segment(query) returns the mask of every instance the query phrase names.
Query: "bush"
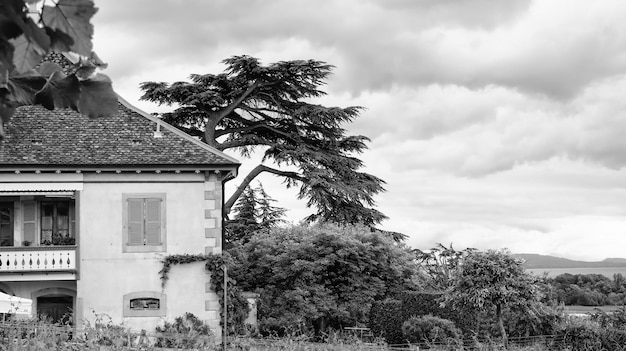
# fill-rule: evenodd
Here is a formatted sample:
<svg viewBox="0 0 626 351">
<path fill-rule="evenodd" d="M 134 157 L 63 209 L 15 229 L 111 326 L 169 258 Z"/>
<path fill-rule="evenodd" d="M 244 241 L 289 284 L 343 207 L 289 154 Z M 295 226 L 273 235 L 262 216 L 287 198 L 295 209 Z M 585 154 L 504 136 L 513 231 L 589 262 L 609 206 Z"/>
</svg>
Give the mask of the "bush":
<svg viewBox="0 0 626 351">
<path fill-rule="evenodd" d="M 528 310 L 524 311 L 506 311 L 505 316 L 505 325 L 508 331 L 510 337 L 522 337 L 548 335 L 553 335 L 557 333 L 564 320 L 563 306 L 552 306 L 540 303 L 532 304 Z"/>
<path fill-rule="evenodd" d="M 577 351 L 602 350 L 602 343 L 597 326 L 585 321 L 577 323 L 569 323 L 563 328 L 562 333 L 564 333 L 563 346 L 572 351 Z"/>
<path fill-rule="evenodd" d="M 623 350 L 623 345 L 626 345 L 626 331 L 623 330 L 626 326 L 626 307 L 624 306 L 613 312 L 607 313 L 601 310 L 597 309 L 597 311 L 591 315 L 591 319 L 599 324 L 599 333 L 603 348 L 607 350 Z"/>
<path fill-rule="evenodd" d="M 399 295 L 397 300 L 392 300 L 378 301 L 373 304 L 370 313 L 370 321 L 369 326 L 375 336 L 384 338 L 390 344 L 403 344 L 407 342 L 402 333 L 402 326 L 405 321 L 414 316 L 420 316 L 431 315 L 446 319 L 453 320 L 458 325 L 459 321 L 464 320 L 455 311 L 441 307 L 440 302 L 443 294 L 435 292 L 423 292 L 407 291 Z"/>
<path fill-rule="evenodd" d="M 369 326 L 374 336 L 383 338 L 390 344 L 401 344 L 405 343 L 402 333 L 401 326 L 405 319 L 402 313 L 402 303 L 398 300 L 386 300 L 384 301 L 378 301 L 373 303 L 370 312 L 370 321 Z"/>
<path fill-rule="evenodd" d="M 611 328 L 624 329 L 626 326 L 626 306 L 623 306 L 618 309 L 610 313 L 607 313 L 599 309 L 596 309 L 596 312 L 592 313 L 591 319 L 595 321 L 603 328 Z"/>
<path fill-rule="evenodd" d="M 402 324 L 402 333 L 406 341 L 413 343 L 424 343 L 428 345 L 434 344 L 447 346 L 456 349 L 462 345 L 461 334 L 452 321 L 429 315 L 419 317 L 412 317 Z"/>
<path fill-rule="evenodd" d="M 166 334 L 166 335 L 157 338 L 156 347 L 171 348 L 181 348 L 185 349 L 205 347 L 214 343 L 213 338 L 213 333 L 207 325 L 191 313 L 186 312 L 184 317 L 176 317 L 174 323 L 165 322 L 163 327 L 156 326 L 156 332 Z"/>
</svg>

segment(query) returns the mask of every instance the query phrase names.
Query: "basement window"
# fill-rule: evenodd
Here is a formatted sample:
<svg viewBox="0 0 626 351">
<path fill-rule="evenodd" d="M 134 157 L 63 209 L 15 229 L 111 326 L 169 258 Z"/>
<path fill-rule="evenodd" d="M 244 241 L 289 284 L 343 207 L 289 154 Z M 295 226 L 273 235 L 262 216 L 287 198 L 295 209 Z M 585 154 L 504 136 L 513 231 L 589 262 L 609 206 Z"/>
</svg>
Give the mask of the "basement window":
<svg viewBox="0 0 626 351">
<path fill-rule="evenodd" d="M 138 291 L 123 295 L 123 317 L 164 317 L 166 308 L 166 295 L 156 291 Z"/>
<path fill-rule="evenodd" d="M 154 298 L 136 298 L 130 300 L 130 309 L 133 310 L 156 310 L 160 309 L 160 299 Z"/>
</svg>

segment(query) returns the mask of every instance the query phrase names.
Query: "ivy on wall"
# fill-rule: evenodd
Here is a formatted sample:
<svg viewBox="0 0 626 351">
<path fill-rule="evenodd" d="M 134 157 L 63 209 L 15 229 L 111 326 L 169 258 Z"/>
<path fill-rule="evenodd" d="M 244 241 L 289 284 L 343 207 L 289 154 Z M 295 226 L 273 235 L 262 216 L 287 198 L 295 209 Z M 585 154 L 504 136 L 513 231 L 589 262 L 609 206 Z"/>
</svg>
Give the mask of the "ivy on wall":
<svg viewBox="0 0 626 351">
<path fill-rule="evenodd" d="M 223 307 L 224 291 L 224 265 L 230 270 L 234 265 L 234 261 L 228 253 L 224 253 L 219 255 L 213 254 L 178 254 L 165 256 L 162 260 L 163 267 L 159 272 L 162 288 L 166 285 L 172 265 L 181 264 L 187 264 L 197 262 L 205 262 L 205 270 L 210 273 L 210 282 L 211 288 L 218 295 L 220 303 L 220 323 L 223 327 L 224 305 Z M 230 333 L 239 333 L 245 331 L 245 327 L 244 322 L 250 311 L 247 301 L 240 290 L 237 286 L 236 281 L 227 276 L 227 295 L 228 327 Z"/>
</svg>

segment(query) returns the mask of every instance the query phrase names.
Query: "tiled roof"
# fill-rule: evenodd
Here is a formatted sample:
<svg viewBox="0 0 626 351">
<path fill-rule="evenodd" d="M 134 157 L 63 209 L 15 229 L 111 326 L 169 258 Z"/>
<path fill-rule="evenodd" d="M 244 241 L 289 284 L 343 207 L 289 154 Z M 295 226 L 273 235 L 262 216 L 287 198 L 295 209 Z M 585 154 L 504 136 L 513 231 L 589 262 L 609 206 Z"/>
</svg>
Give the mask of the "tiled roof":
<svg viewBox="0 0 626 351">
<path fill-rule="evenodd" d="M 58 109 L 51 111 L 39 106 L 25 106 L 18 109 L 6 127 L 6 138 L 0 142 L 0 167 L 23 166 L 73 166 L 77 167 L 96 166 L 106 167 L 125 166 L 217 166 L 231 168 L 239 163 L 234 159 L 160 121 L 162 137 L 158 138 L 154 136 L 157 125 L 157 119 L 135 109 L 120 99 L 118 113 L 113 116 L 91 119 L 69 109 Z"/>
</svg>

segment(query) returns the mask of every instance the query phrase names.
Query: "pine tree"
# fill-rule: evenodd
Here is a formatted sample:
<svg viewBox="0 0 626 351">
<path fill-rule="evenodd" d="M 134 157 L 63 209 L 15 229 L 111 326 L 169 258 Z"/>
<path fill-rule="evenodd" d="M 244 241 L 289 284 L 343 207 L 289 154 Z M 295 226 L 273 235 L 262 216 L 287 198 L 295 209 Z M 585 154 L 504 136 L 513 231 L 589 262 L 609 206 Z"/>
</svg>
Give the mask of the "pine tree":
<svg viewBox="0 0 626 351">
<path fill-rule="evenodd" d="M 262 231 L 266 232 L 284 222 L 283 216 L 287 210 L 283 208 L 277 207 L 271 204 L 277 201 L 270 197 L 264 189 L 261 184 L 256 188 L 246 187 L 234 207 L 235 214 L 232 220 L 226 221 L 226 242 L 227 246 L 231 246 L 236 242 L 243 244 L 249 241 L 252 235 L 257 232 Z"/>
<path fill-rule="evenodd" d="M 274 206 L 271 204 L 276 202 L 276 200 L 270 197 L 264 189 L 260 183 L 256 190 L 257 194 L 259 195 L 258 202 L 258 217 L 260 221 L 259 225 L 262 230 L 268 231 L 272 228 L 277 226 L 280 224 L 286 222 L 283 218 L 287 210 L 284 208 Z"/>
</svg>

